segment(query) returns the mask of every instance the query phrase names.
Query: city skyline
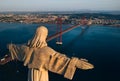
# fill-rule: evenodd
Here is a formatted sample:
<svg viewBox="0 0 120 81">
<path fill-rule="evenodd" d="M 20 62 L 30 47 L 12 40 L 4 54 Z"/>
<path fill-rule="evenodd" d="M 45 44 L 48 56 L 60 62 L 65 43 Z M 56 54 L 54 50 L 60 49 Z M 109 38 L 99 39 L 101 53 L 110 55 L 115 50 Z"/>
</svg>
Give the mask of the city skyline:
<svg viewBox="0 0 120 81">
<path fill-rule="evenodd" d="M 101 10 L 108 11 L 112 10 L 116 11 L 120 11 L 120 1 L 116 0 L 58 0 L 60 1 L 56 0 L 43 0 L 45 1 L 41 0 L 18 0 L 20 1 L 16 0 L 1 0 L 0 3 L 0 11 L 67 11 L 82 10 L 99 10 L 97 11 Z"/>
</svg>

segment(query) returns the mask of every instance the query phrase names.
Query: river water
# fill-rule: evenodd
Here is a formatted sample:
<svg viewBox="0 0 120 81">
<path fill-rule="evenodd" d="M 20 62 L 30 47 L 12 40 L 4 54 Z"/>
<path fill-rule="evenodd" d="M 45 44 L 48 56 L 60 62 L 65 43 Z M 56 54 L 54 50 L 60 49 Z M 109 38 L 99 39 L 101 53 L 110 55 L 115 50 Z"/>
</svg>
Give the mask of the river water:
<svg viewBox="0 0 120 81">
<path fill-rule="evenodd" d="M 86 58 L 90 63 L 94 64 L 95 68 L 92 70 L 87 70 L 85 71 L 77 69 L 73 79 L 72 81 L 119 81 L 120 65 L 120 28 L 116 27 L 104 26 L 96 25 L 94 25 L 84 30 L 81 29 L 81 27 L 78 27 L 66 33 L 62 36 L 63 40 L 63 45 L 55 45 L 56 39 L 54 39 L 48 42 L 48 45 L 57 51 L 67 55 L 68 57 L 72 57 L 72 56 L 80 58 Z M 25 43 L 30 39 L 31 39 L 37 27 L 43 25 L 47 27 L 49 31 L 49 36 L 55 33 L 56 33 L 56 25 L 52 24 L 27 24 L 11 23 L 13 24 L 7 23 L 0 23 L 0 57 L 2 58 L 7 51 L 7 44 L 11 43 L 20 44 Z M 27 67 L 24 67 L 21 62 L 15 61 L 11 62 L 10 62 L 2 66 L 0 66 L 0 81 L 27 81 L 27 71 L 28 71 Z M 49 72 L 49 75 L 50 81 L 69 81 L 69 80 L 64 78 L 63 76 Z M 63 29 L 65 29 L 71 26 L 72 25 L 63 25 Z"/>
</svg>

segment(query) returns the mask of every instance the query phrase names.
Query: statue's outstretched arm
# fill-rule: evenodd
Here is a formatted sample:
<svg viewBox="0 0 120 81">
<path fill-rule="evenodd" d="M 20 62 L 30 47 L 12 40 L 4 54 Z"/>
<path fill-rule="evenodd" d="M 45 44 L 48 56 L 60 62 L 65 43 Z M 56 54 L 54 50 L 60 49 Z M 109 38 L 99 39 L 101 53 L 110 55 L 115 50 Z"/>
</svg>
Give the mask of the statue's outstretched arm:
<svg viewBox="0 0 120 81">
<path fill-rule="evenodd" d="M 0 65 L 3 65 L 11 61 L 12 61 L 12 57 L 7 54 L 3 57 L 5 58 L 0 59 Z"/>
</svg>

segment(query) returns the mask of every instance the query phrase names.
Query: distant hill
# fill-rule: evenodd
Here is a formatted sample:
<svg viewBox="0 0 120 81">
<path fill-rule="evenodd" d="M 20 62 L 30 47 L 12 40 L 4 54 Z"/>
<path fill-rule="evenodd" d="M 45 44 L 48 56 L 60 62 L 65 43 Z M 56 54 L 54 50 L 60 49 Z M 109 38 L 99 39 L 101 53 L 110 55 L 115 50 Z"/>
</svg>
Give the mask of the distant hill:
<svg viewBox="0 0 120 81">
<path fill-rule="evenodd" d="M 9 13 L 22 14 L 30 13 L 37 14 L 75 14 L 88 13 L 95 13 L 108 14 L 116 15 L 120 15 L 120 11 L 116 11 L 112 10 L 114 11 L 110 10 L 112 11 L 107 11 L 103 10 L 99 11 L 95 10 L 97 11 L 93 10 L 74 10 L 72 11 L 25 11 L 27 12 L 23 11 L 1 11 L 0 13 L 8 14 Z"/>
</svg>

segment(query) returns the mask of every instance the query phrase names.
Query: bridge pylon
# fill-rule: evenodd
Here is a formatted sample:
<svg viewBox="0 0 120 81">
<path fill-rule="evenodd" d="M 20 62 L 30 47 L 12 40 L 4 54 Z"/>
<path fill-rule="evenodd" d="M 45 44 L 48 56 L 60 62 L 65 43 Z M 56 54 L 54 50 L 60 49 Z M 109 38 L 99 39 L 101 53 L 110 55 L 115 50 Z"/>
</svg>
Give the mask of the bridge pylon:
<svg viewBox="0 0 120 81">
<path fill-rule="evenodd" d="M 62 43 L 62 18 L 60 17 L 59 16 L 56 20 L 57 29 L 57 33 L 61 34 L 57 37 L 56 44 L 57 44 L 61 45 Z"/>
</svg>

